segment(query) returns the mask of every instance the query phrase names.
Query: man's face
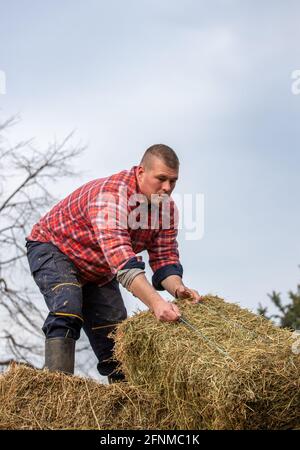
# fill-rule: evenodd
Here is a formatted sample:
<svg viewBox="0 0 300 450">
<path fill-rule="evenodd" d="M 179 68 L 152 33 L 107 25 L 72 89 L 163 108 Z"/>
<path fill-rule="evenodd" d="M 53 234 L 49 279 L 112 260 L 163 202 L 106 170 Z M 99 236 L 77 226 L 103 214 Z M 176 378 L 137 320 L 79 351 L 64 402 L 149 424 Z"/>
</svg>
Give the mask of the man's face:
<svg viewBox="0 0 300 450">
<path fill-rule="evenodd" d="M 178 170 L 169 168 L 162 160 L 152 155 L 151 162 L 149 169 L 142 166 L 138 166 L 137 171 L 137 177 L 139 184 L 140 189 L 143 194 L 147 196 L 148 201 L 151 201 L 151 195 L 155 194 L 161 196 L 166 195 L 170 196 L 175 187 L 178 176 Z"/>
</svg>

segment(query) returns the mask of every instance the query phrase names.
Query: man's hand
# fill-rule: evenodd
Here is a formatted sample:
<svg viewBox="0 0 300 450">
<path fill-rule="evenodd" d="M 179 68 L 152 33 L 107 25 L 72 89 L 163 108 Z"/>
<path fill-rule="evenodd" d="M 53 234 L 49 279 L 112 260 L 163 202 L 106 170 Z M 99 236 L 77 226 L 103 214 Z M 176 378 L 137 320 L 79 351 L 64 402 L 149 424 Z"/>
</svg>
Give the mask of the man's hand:
<svg viewBox="0 0 300 450">
<path fill-rule="evenodd" d="M 203 296 L 202 298 L 197 291 L 186 287 L 187 286 L 181 285 L 176 290 L 175 294 L 178 299 L 192 298 L 193 300 L 192 299 L 191 303 L 198 303 L 203 300 Z"/>
<path fill-rule="evenodd" d="M 170 322 L 176 321 L 180 318 L 180 313 L 178 308 L 176 305 L 166 301 L 163 299 L 148 281 L 143 273 L 141 273 L 135 277 L 130 286 L 131 293 L 137 297 L 145 304 L 146 304 L 149 308 L 154 314 L 158 320 Z"/>
<path fill-rule="evenodd" d="M 179 319 L 181 315 L 178 307 L 174 304 L 170 302 L 168 302 L 162 299 L 162 301 L 157 303 L 153 309 L 156 318 L 161 321 L 174 322 L 178 320 Z"/>
<path fill-rule="evenodd" d="M 203 299 L 196 290 L 188 288 L 187 287 L 183 285 L 181 277 L 177 275 L 170 275 L 161 282 L 162 285 L 171 295 L 180 299 L 190 298 L 191 299 L 191 303 L 198 303 L 203 300 Z"/>
</svg>

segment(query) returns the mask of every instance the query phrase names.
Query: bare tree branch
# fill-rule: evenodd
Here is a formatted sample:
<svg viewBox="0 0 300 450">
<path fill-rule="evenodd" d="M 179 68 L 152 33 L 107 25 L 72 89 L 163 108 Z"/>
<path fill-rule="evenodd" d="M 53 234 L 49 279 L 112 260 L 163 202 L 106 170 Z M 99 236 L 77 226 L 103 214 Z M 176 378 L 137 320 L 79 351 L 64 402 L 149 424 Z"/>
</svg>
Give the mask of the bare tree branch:
<svg viewBox="0 0 300 450">
<path fill-rule="evenodd" d="M 78 176 L 73 167 L 74 160 L 81 155 L 85 148 L 82 144 L 73 145 L 74 132 L 69 133 L 61 142 L 54 141 L 44 150 L 36 148 L 33 139 L 21 141 L 14 144 L 10 144 L 7 137 L 12 127 L 19 123 L 19 118 L 15 116 L 0 123 L 0 239 L 1 249 L 0 272 L 0 304 L 6 323 L 5 328 L 0 336 L 0 344 L 4 344 L 6 357 L 0 359 L 0 366 L 5 366 L 14 361 L 37 364 L 41 366 L 44 346 L 44 340 L 41 330 L 41 326 L 45 318 L 46 308 L 42 300 L 39 300 L 41 304 L 37 304 L 37 295 L 20 284 L 20 275 L 27 271 L 27 284 L 31 283 L 27 265 L 21 263 L 26 255 L 25 238 L 34 224 L 45 211 L 49 207 L 56 201 L 51 191 L 56 181 L 63 178 Z M 90 347 L 86 343 L 78 347 L 79 351 L 86 351 Z M 83 364 L 82 371 L 86 370 Z"/>
</svg>

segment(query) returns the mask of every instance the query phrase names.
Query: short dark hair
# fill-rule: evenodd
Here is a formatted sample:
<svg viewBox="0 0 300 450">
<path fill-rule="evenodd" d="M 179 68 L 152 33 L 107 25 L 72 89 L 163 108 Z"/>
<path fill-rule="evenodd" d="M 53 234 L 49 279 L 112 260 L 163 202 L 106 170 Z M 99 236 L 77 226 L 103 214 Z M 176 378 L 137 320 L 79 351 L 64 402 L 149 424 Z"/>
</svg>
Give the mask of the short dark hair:
<svg viewBox="0 0 300 450">
<path fill-rule="evenodd" d="M 142 158 L 140 165 L 142 165 L 145 167 L 151 167 L 151 156 L 155 156 L 161 159 L 169 168 L 178 170 L 179 166 L 179 160 L 174 150 L 168 146 L 163 144 L 155 144 L 148 148 L 145 152 Z"/>
</svg>

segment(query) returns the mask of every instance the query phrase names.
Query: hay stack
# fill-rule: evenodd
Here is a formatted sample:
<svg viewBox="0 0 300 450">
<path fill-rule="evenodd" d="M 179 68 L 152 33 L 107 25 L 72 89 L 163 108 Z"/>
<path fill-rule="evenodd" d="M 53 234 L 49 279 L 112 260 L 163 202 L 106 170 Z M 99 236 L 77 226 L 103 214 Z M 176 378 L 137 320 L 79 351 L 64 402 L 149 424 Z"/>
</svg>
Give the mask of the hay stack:
<svg viewBox="0 0 300 450">
<path fill-rule="evenodd" d="M 228 303 L 217 297 L 206 296 L 202 304 L 192 305 L 187 301 L 177 301 L 182 314 L 198 331 L 193 330 L 183 323 L 164 323 L 157 321 L 151 313 L 143 312 L 129 319 L 119 327 L 116 337 L 116 357 L 120 360 L 129 382 L 161 397 L 172 414 L 176 428 L 189 429 L 274 429 L 291 426 L 300 419 L 300 356 L 293 353 L 291 332 L 274 326 L 271 322 L 234 304 Z"/>
<path fill-rule="evenodd" d="M 168 418 L 158 401 L 152 396 L 125 383 L 119 383 L 109 386 L 79 377 L 68 376 L 61 373 L 52 373 L 46 370 L 37 370 L 21 365 L 13 364 L 6 373 L 0 376 L 0 429 L 152 429 L 168 427 Z"/>
</svg>

